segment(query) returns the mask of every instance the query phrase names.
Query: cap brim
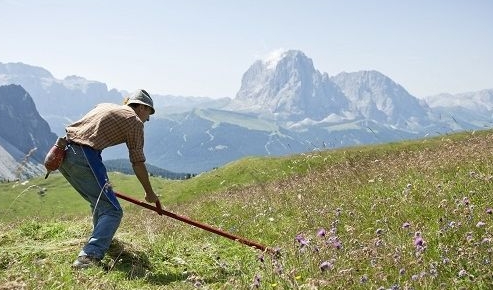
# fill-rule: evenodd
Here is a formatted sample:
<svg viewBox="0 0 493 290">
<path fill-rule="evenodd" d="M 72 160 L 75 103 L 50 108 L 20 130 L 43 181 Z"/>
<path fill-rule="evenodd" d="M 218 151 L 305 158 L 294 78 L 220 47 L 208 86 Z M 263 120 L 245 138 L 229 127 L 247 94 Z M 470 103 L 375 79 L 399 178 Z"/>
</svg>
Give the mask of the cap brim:
<svg viewBox="0 0 493 290">
<path fill-rule="evenodd" d="M 132 104 L 132 103 L 144 105 L 150 108 L 151 108 L 152 112 L 151 111 L 151 115 L 155 113 L 155 109 L 144 102 L 143 102 L 139 100 L 129 100 L 131 101 L 127 102 L 127 105 Z"/>
</svg>

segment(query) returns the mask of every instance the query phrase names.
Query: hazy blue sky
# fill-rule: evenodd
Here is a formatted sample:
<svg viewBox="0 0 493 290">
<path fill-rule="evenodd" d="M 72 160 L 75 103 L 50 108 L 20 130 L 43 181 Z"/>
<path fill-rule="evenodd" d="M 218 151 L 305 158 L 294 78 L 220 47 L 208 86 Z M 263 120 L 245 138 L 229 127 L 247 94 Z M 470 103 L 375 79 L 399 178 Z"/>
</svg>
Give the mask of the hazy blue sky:
<svg viewBox="0 0 493 290">
<path fill-rule="evenodd" d="M 376 70 L 388 76 L 418 97 L 445 92 L 456 93 L 493 88 L 493 0 L 380 0 L 300 1 L 278 0 L 183 1 L 69 0 L 0 0 L 0 63 L 20 62 L 45 68 L 60 80 L 71 74 L 106 83 L 109 87 L 131 91 L 140 88 L 146 88 L 150 93 L 219 97 L 234 97 L 240 87 L 242 75 L 253 62 L 278 49 L 299 49 L 313 60 L 315 68 L 332 76 L 344 71 Z"/>
</svg>

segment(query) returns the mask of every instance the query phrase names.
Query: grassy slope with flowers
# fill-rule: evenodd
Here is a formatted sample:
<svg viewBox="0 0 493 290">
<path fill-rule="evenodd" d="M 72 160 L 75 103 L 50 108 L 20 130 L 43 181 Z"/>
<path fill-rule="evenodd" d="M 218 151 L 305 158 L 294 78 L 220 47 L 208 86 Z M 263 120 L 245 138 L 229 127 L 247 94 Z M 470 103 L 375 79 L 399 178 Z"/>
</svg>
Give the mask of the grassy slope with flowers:
<svg viewBox="0 0 493 290">
<path fill-rule="evenodd" d="M 270 255 L 124 202 L 125 217 L 105 260 L 106 267 L 75 271 L 69 267 L 91 230 L 88 207 L 57 173 L 47 180 L 35 179 L 25 183 L 0 183 L 0 289 L 318 289 L 492 289 L 493 273 L 491 262 L 493 246 L 493 220 L 491 195 L 493 191 L 493 130 L 450 135 L 431 139 L 325 151 L 279 158 L 246 158 L 187 181 L 151 180 L 167 209 L 272 247 L 279 250 L 280 255 Z M 134 176 L 110 174 L 116 190 L 138 197 L 141 190 Z"/>
</svg>

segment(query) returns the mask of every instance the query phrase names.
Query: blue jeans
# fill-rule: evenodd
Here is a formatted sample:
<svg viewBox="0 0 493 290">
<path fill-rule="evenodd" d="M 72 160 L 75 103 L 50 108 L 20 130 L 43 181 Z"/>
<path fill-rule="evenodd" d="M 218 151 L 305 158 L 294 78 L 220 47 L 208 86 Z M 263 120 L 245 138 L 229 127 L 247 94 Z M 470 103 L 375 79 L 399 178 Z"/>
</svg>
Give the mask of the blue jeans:
<svg viewBox="0 0 493 290">
<path fill-rule="evenodd" d="M 90 205 L 93 218 L 93 231 L 91 236 L 88 241 L 79 254 L 79 256 L 88 255 L 98 259 L 102 259 L 109 247 L 118 227 L 119 227 L 123 212 L 110 186 L 106 171 L 101 159 L 100 152 L 88 147 L 72 143 L 68 145 L 65 158 L 59 170 L 62 174 L 73 187 Z"/>
</svg>

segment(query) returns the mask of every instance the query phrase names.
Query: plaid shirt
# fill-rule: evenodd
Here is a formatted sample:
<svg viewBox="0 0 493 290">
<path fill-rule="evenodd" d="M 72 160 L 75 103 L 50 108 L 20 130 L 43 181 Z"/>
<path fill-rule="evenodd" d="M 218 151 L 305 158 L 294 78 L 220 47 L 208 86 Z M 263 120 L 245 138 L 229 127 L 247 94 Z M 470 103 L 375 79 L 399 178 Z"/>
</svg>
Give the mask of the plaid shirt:
<svg viewBox="0 0 493 290">
<path fill-rule="evenodd" d="M 132 163 L 146 161 L 143 150 L 144 144 L 144 124 L 132 108 L 128 106 L 105 103 L 98 105 L 81 119 L 66 127 L 67 139 L 75 143 L 89 146 L 96 150 L 102 150 L 108 147 L 123 143 L 126 143 L 129 151 L 129 158 Z"/>
</svg>

